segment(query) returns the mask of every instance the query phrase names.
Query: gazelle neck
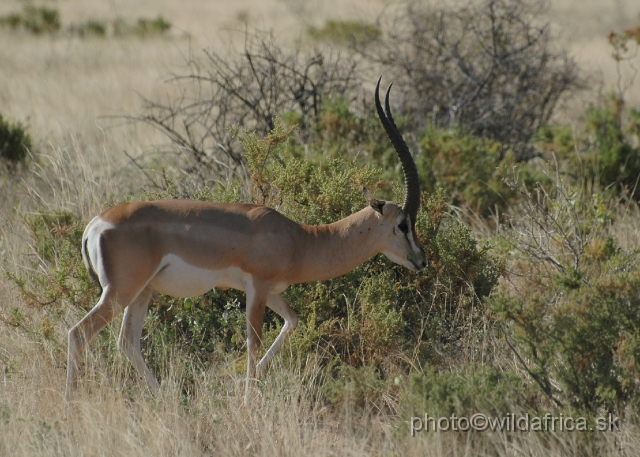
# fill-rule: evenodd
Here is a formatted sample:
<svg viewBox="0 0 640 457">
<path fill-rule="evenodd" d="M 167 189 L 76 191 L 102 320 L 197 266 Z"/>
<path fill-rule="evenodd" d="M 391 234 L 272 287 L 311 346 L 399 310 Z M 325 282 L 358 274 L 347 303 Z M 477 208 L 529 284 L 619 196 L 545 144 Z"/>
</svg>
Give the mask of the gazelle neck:
<svg viewBox="0 0 640 457">
<path fill-rule="evenodd" d="M 307 234 L 303 252 L 301 252 L 297 278 L 296 283 L 330 279 L 345 274 L 366 261 L 380 251 L 377 230 L 379 223 L 378 217 L 373 209 L 368 206 L 362 210 L 334 223 L 320 226 L 302 226 Z"/>
</svg>

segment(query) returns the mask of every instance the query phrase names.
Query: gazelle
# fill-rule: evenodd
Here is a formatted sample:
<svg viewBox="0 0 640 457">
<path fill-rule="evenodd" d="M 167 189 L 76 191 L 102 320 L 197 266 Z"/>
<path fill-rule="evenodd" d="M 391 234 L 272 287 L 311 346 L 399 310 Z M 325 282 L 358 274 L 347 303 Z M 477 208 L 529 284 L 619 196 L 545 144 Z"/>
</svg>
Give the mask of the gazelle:
<svg viewBox="0 0 640 457">
<path fill-rule="evenodd" d="M 183 200 L 127 203 L 112 207 L 93 219 L 87 226 L 82 239 L 83 260 L 90 274 L 103 288 L 98 304 L 68 333 L 68 356 L 66 396 L 68 402 L 77 384 L 77 370 L 86 344 L 119 313 L 126 309 L 119 337 L 118 344 L 154 394 L 159 388 L 158 382 L 145 363 L 140 350 L 140 341 L 144 320 L 152 293 L 158 292 L 175 297 L 190 297 L 200 295 L 215 287 L 240 289 L 246 292 L 248 358 L 245 401 L 247 401 L 253 379 L 263 373 L 297 324 L 297 315 L 280 294 L 291 284 L 330 279 L 345 274 L 380 252 L 394 262 L 416 271 L 426 267 L 426 258 L 414 231 L 420 200 L 419 176 L 414 161 L 392 118 L 389 106 L 390 84 L 386 94 L 384 111 L 379 100 L 379 78 L 375 93 L 377 113 L 401 160 L 405 178 L 406 196 L 402 206 L 379 199 L 364 188 L 364 195 L 369 205 L 360 211 L 334 223 L 321 226 L 299 225 L 269 207 L 250 204 L 223 204 Z M 283 318 L 285 323 L 273 344 L 257 364 L 265 307 L 269 307 Z"/>
</svg>

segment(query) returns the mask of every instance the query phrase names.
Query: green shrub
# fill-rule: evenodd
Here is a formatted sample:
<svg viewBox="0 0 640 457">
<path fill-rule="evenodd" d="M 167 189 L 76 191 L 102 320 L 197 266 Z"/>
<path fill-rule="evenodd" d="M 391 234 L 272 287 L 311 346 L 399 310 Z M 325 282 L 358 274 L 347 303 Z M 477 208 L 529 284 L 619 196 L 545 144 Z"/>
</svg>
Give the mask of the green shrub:
<svg viewBox="0 0 640 457">
<path fill-rule="evenodd" d="M 470 209 L 482 217 L 504 213 L 515 200 L 516 194 L 504 181 L 515 169 L 522 180 L 531 188 L 537 181 L 547 184 L 550 179 L 526 162 L 516 163 L 513 152 L 500 142 L 476 137 L 459 129 L 444 130 L 428 126 L 420 135 L 415 150 L 415 158 L 419 171 L 422 190 L 430 195 L 442 188 L 449 204 Z M 336 97 L 324 101 L 317 123 L 314 128 L 314 140 L 305 145 L 307 157 L 312 155 L 317 162 L 323 158 L 336 158 L 353 155 L 353 151 L 358 151 L 357 160 L 364 165 L 376 164 L 380 178 L 394 182 L 402 180 L 401 168 L 396 153 L 389 143 L 375 116 L 364 118 L 354 110 L 346 98 Z M 396 120 L 400 130 L 404 129 L 406 120 L 405 116 L 399 116 Z M 388 192 L 391 188 L 381 182 L 379 186 Z M 295 123 L 295 117 L 288 122 Z"/>
<path fill-rule="evenodd" d="M 530 361 L 529 371 L 546 394 L 569 406 L 594 412 L 602 408 L 624 414 L 625 406 L 630 403 L 636 406 L 640 392 L 638 361 L 640 356 L 640 319 L 636 310 L 640 304 L 640 272 L 637 267 L 637 259 L 621 254 L 608 259 L 600 276 L 584 284 L 579 275 L 568 281 L 558 273 L 556 286 L 548 285 L 546 290 L 531 291 L 525 299 L 503 295 L 496 296 L 493 302 L 493 309 L 506 319 L 515 323 L 515 337 L 523 356 Z"/>
<path fill-rule="evenodd" d="M 342 277 L 316 283 L 290 286 L 284 293 L 285 298 L 297 311 L 301 319 L 300 326 L 290 339 L 292 351 L 285 351 L 282 356 L 304 357 L 308 350 L 319 345 L 325 348 L 325 361 L 335 368 L 336 382 L 345 378 L 345 370 L 373 370 L 384 389 L 396 370 L 389 365 L 389 354 L 404 353 L 418 363 L 443 360 L 436 353 L 436 346 L 453 359 L 460 357 L 459 342 L 474 332 L 484 313 L 483 300 L 492 291 L 502 271 L 502 264 L 485 248 L 480 247 L 468 229 L 446 215 L 442 191 L 425 200 L 417 222 L 417 231 L 431 261 L 430 267 L 415 275 L 380 255 Z M 277 206 L 282 213 L 299 223 L 320 224 L 332 222 L 359 210 L 366 204 L 362 195 L 363 185 L 377 192 L 395 188 L 396 200 L 401 198 L 401 186 L 392 187 L 380 181 L 380 170 L 367 166 L 361 167 L 344 156 L 328 159 L 319 154 L 303 156 L 291 130 L 276 118 L 274 130 L 264 139 L 253 133 L 240 134 L 251 183 L 250 202 Z M 237 303 L 244 303 L 244 295 L 235 291 L 213 292 L 194 299 L 186 311 L 183 301 L 165 297 L 154 305 L 154 327 L 161 331 L 151 339 L 176 342 L 204 360 L 209 360 L 212 349 L 241 350 L 246 328 Z M 222 201 L 239 201 L 240 187 L 202 192 L 192 197 Z M 267 312 L 265 339 L 280 329 L 279 318 Z M 170 197 L 182 194 L 170 183 L 168 193 L 149 198 Z M 344 396 L 336 386 L 331 401 L 341 402 Z"/>
<path fill-rule="evenodd" d="M 538 131 L 534 142 L 542 149 L 545 159 L 558 161 L 560 171 L 575 181 L 581 181 L 592 187 L 610 190 L 618 194 L 627 194 L 635 199 L 640 195 L 640 188 L 638 181 L 640 174 L 640 148 L 637 143 L 640 138 L 640 111 L 633 109 L 624 110 L 624 103 L 612 94 L 605 102 L 603 106 L 593 107 L 587 111 L 584 124 L 574 132 L 569 126 L 545 126 Z"/>
<path fill-rule="evenodd" d="M 516 279 L 512 282 L 514 289 L 504 289 L 489 300 L 490 306 L 513 333 L 513 349 L 531 377 L 548 397 L 559 405 L 595 412 L 603 408 L 623 416 L 627 404 L 637 405 L 640 392 L 639 371 L 636 361 L 640 355 L 640 277 L 637 251 L 623 251 L 609 230 L 613 215 L 624 209 L 601 193 L 589 194 L 580 188 L 561 182 L 555 184 L 548 192 L 540 188 L 533 192 L 522 191 L 522 209 L 510 228 L 503 232 L 508 242 L 508 255 L 512 260 L 509 268 Z"/>
<path fill-rule="evenodd" d="M 354 157 L 362 166 L 375 165 L 379 170 L 379 176 L 391 182 L 396 182 L 402 179 L 402 173 L 397 154 L 389 142 L 385 132 L 380 127 L 380 123 L 376 115 L 369 113 L 365 115 L 357 111 L 346 97 L 338 96 L 325 99 L 322 104 L 319 117 L 314 126 L 314 134 L 313 139 L 306 147 L 311 150 L 317 161 L 323 157 L 337 158 L 344 157 Z M 404 117 L 400 117 L 396 122 L 402 131 L 404 126 Z M 389 191 L 390 187 L 384 189 Z"/>
<path fill-rule="evenodd" d="M 2 115 L 0 115 L 0 159 L 11 165 L 26 161 L 27 152 L 32 148 L 31 138 L 23 125 L 19 123 L 13 124 L 3 119 Z"/>
<path fill-rule="evenodd" d="M 322 28 L 309 27 L 307 32 L 311 38 L 319 40 L 325 40 L 347 45 L 352 44 L 359 43 L 363 44 L 378 39 L 381 34 L 381 30 L 375 25 L 371 24 L 367 24 L 361 21 L 340 21 L 328 20 Z"/>
<path fill-rule="evenodd" d="M 117 37 L 123 37 L 132 35 L 136 35 L 140 37 L 146 37 L 163 35 L 171 29 L 171 24 L 160 15 L 159 15 L 154 19 L 142 18 L 138 18 L 136 22 L 132 24 L 124 18 L 118 17 L 112 23 L 113 31 L 113 35 Z"/>
<path fill-rule="evenodd" d="M 23 10 L 23 14 L 13 13 L 0 18 L 0 25 L 6 25 L 14 29 L 22 27 L 35 34 L 50 33 L 57 32 L 60 28 L 60 19 L 58 10 L 45 7 L 36 7 L 32 5 L 26 5 Z"/>
<path fill-rule="evenodd" d="M 426 128 L 419 142 L 421 153 L 417 159 L 423 190 L 430 193 L 440 186 L 448 196 L 450 203 L 457 206 L 467 206 L 477 214 L 485 217 L 497 213 L 503 213 L 514 201 L 516 194 L 503 180 L 516 166 L 512 151 L 506 150 L 506 146 L 496 141 L 478 138 L 458 130 L 445 131 L 440 129 Z M 537 181 L 546 181 L 546 177 L 533 171 L 526 163 L 521 163 L 517 165 L 518 174 L 527 186 L 531 186 Z"/>
<path fill-rule="evenodd" d="M 550 161 L 555 156 L 558 161 L 564 165 L 575 151 L 576 141 L 571 125 L 544 125 L 536 132 L 533 141 L 540 149 L 544 158 Z M 571 172 L 575 172 L 575 169 Z"/>
<path fill-rule="evenodd" d="M 170 30 L 171 24 L 164 19 L 160 14 L 157 18 L 153 19 L 139 18 L 136 25 L 133 29 L 134 33 L 140 36 L 160 35 L 165 33 Z"/>
<path fill-rule="evenodd" d="M 375 405 L 378 411 L 383 410 L 384 404 L 380 401 L 384 398 L 384 394 L 397 389 L 392 381 L 381 378 L 380 373 L 374 366 L 370 365 L 357 368 L 347 365 L 343 365 L 338 368 L 336 376 L 324 385 L 322 391 L 325 397 L 329 403 L 337 407 L 341 407 L 346 411 L 350 411 L 356 408 L 370 407 L 371 405 Z"/>
<path fill-rule="evenodd" d="M 636 197 L 640 194 L 640 189 L 637 185 L 640 174 L 640 147 L 632 145 L 631 136 L 638 138 L 640 131 L 637 127 L 640 119 L 640 113 L 634 110 L 630 111 L 625 125 L 621 120 L 617 100 L 613 97 L 604 107 L 590 109 L 587 114 L 586 123 L 586 132 L 595 143 L 592 147 L 588 149 L 582 158 L 586 163 L 585 169 L 586 177 L 600 184 L 603 188 L 612 187 L 618 191 L 622 186 L 635 193 L 631 196 Z"/>
<path fill-rule="evenodd" d="M 443 192 L 424 199 L 417 223 L 417 231 L 430 260 L 430 267 L 415 275 L 379 256 L 341 277 L 311 285 L 295 285 L 285 291 L 285 296 L 298 312 L 302 320 L 311 319 L 323 334 L 322 339 L 343 362 L 356 367 L 382 365 L 390 353 L 415 349 L 416 344 L 423 349 L 416 357 L 433 357 L 433 339 L 445 346 L 460 340 L 470 321 L 482 314 L 482 301 L 493 289 L 502 271 L 502 264 L 485 249 L 480 248 L 468 229 L 453 220 L 446 220 Z M 280 122 L 276 120 L 276 129 L 263 140 L 251 133 L 240 138 L 247 152 L 247 162 L 254 188 L 254 200 L 280 206 L 280 211 L 296 221 L 309 224 L 329 223 L 361 209 L 365 204 L 362 194 L 362 186 L 382 190 L 388 187 L 379 181 L 380 171 L 367 166 L 361 167 L 343 157 L 327 161 L 319 155 L 301 158 L 290 142 L 292 130 L 286 131 Z M 396 189 L 396 201 L 401 198 L 399 185 Z"/>
<path fill-rule="evenodd" d="M 30 31 L 37 34 L 45 32 L 50 33 L 58 31 L 60 28 L 60 22 L 59 13 L 57 10 L 44 7 L 25 6 L 24 26 Z"/>
<path fill-rule="evenodd" d="M 497 367 L 483 366 L 471 366 L 459 372 L 446 370 L 439 371 L 431 369 L 413 373 L 410 377 L 402 403 L 405 417 L 423 417 L 425 413 L 432 417 L 451 417 L 452 414 L 469 417 L 478 412 L 494 417 L 504 417 L 509 413 L 516 413 L 520 410 L 536 407 L 535 396 L 514 371 L 504 371 Z"/>
<path fill-rule="evenodd" d="M 244 295 L 235 290 L 219 291 L 214 289 L 202 296 L 184 300 L 165 296 L 153 301 L 147 327 L 148 338 L 144 345 L 146 351 L 157 355 L 163 355 L 162 346 L 167 345 L 194 356 L 203 363 L 227 358 L 230 354 L 236 354 L 243 350 L 246 339 L 246 317 L 244 311 Z M 161 360 L 149 360 L 150 366 L 159 367 Z"/>
<path fill-rule="evenodd" d="M 35 34 L 58 32 L 61 28 L 60 16 L 58 10 L 45 7 L 36 7 L 32 5 L 26 5 L 22 14 L 14 13 L 0 17 L 0 26 L 5 26 L 15 29 L 22 28 Z M 113 36 L 137 35 L 142 37 L 154 35 L 161 35 L 170 30 L 171 24 L 161 16 L 154 19 L 139 18 L 134 25 L 118 17 L 113 23 Z M 90 35 L 102 37 L 107 35 L 107 25 L 105 21 L 94 19 L 78 24 L 71 24 L 67 30 L 71 34 L 83 37 Z"/>
<path fill-rule="evenodd" d="M 333 158 L 342 156 L 349 150 L 355 146 L 363 144 L 366 140 L 366 128 L 362 120 L 352 112 L 349 100 L 343 97 L 338 97 L 324 100 L 318 121 L 315 127 L 316 139 L 314 146 L 324 153 L 323 154 Z"/>
<path fill-rule="evenodd" d="M 85 22 L 75 25 L 71 25 L 69 28 L 69 32 L 78 36 L 83 37 L 91 35 L 94 36 L 102 37 L 106 36 L 107 30 L 105 21 L 95 20 L 89 20 Z"/>
<path fill-rule="evenodd" d="M 419 159 L 419 165 L 421 173 L 421 184 L 426 191 L 433 191 L 436 186 L 442 186 L 451 198 L 452 203 L 459 206 L 465 203 L 479 214 L 486 215 L 498 205 L 502 209 L 513 196 L 511 191 L 503 182 L 498 173 L 502 152 L 502 145 L 496 141 L 478 139 L 458 131 L 443 131 L 430 128 L 425 131 L 420 142 L 422 153 Z"/>
<path fill-rule="evenodd" d="M 0 17 L 0 26 L 8 26 L 15 30 L 22 25 L 23 19 L 21 15 L 17 13 L 12 13 L 5 16 Z"/>
<path fill-rule="evenodd" d="M 61 307 L 64 302 L 84 311 L 90 310 L 97 302 L 98 288 L 92 281 L 87 272 L 81 257 L 81 239 L 85 224 L 74 214 L 66 211 L 52 214 L 37 214 L 26 218 L 25 223 L 31 232 L 32 240 L 31 246 L 34 252 L 34 264 L 23 273 L 7 273 L 18 289 L 26 304 L 32 306 L 54 306 Z"/>
<path fill-rule="evenodd" d="M 441 188 L 447 196 L 447 203 L 457 206 L 469 208 L 480 216 L 486 217 L 496 213 L 501 214 L 513 203 L 516 193 L 504 182 L 504 178 L 516 167 L 521 178 L 531 187 L 536 182 L 547 182 L 548 178 L 524 162 L 516 164 L 513 153 L 504 145 L 496 141 L 475 137 L 458 129 L 446 130 L 428 127 L 419 136 L 415 157 L 419 171 L 422 191 L 432 194 Z M 313 155 L 316 162 L 325 158 L 336 158 L 353 155 L 353 151 L 359 151 L 356 160 L 363 164 L 375 164 L 380 178 L 394 182 L 402 180 L 401 168 L 395 151 L 389 143 L 375 116 L 364 118 L 352 108 L 348 100 L 342 96 L 325 100 L 315 129 L 314 140 L 305 145 L 307 156 Z M 398 115 L 397 123 L 402 131 L 405 126 L 405 118 Z M 391 188 L 382 182 L 378 184 L 388 192 Z"/>
</svg>

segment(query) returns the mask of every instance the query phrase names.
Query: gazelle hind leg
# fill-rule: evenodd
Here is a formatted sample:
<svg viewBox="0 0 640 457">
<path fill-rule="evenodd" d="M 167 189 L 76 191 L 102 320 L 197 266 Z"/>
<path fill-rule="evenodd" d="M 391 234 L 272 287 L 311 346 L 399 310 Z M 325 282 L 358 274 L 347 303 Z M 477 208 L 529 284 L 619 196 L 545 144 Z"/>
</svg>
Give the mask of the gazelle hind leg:
<svg viewBox="0 0 640 457">
<path fill-rule="evenodd" d="M 245 391 L 245 398 L 244 400 L 245 406 L 249 406 L 253 390 L 253 384 L 255 379 L 256 365 L 258 354 L 260 348 L 262 335 L 262 329 L 266 304 L 268 297 L 268 293 L 255 286 L 255 284 L 248 284 L 246 290 L 246 300 L 247 305 L 246 309 L 247 317 L 247 350 L 248 354 L 247 373 Z"/>
<path fill-rule="evenodd" d="M 77 387 L 77 381 L 79 365 L 86 345 L 127 305 L 131 297 L 126 295 L 118 297 L 116 293 L 111 286 L 107 285 L 103 290 L 100 300 L 86 316 L 68 332 L 68 354 L 67 371 L 66 398 L 67 402 L 71 400 L 72 393 Z"/>
<path fill-rule="evenodd" d="M 160 387 L 159 383 L 146 364 L 142 355 L 140 345 L 143 326 L 152 292 L 151 288 L 147 286 L 138 296 L 126 309 L 121 328 L 118 340 L 118 346 L 125 354 L 136 370 L 145 380 L 152 394 L 156 394 Z"/>
<path fill-rule="evenodd" d="M 283 318 L 285 323 L 276 339 L 257 365 L 256 374 L 259 379 L 266 371 L 274 356 L 280 351 L 283 344 L 290 334 L 297 328 L 298 318 L 296 313 L 280 294 L 273 294 L 268 297 L 267 306 Z"/>
</svg>

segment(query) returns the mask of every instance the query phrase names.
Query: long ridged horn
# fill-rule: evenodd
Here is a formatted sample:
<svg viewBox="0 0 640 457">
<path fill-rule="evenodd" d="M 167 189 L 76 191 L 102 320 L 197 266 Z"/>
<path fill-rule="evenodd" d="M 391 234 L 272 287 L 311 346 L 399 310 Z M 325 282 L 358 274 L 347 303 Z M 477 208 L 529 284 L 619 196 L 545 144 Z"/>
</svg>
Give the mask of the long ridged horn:
<svg viewBox="0 0 640 457">
<path fill-rule="evenodd" d="M 400 159 L 402 165 L 405 181 L 405 199 L 403 205 L 403 210 L 410 215 L 411 221 L 415 225 L 416 218 L 420 203 L 420 185 L 418 171 L 410 152 L 404 140 L 398 130 L 391 114 L 389 103 L 389 96 L 392 83 L 388 86 L 385 97 L 385 110 L 384 112 L 380 102 L 379 93 L 379 88 L 382 76 L 378 80 L 375 91 L 375 100 L 377 112 L 382 124 L 394 147 Z"/>
</svg>

